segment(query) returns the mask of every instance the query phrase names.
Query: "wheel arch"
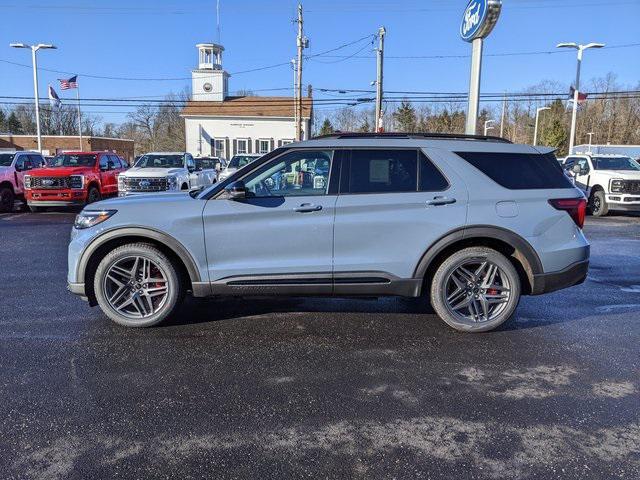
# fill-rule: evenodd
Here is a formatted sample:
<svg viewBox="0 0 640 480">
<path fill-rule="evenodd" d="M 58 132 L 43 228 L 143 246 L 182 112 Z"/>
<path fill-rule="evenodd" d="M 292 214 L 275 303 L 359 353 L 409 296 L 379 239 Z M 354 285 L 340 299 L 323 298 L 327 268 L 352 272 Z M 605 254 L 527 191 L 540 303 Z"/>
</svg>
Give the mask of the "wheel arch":
<svg viewBox="0 0 640 480">
<path fill-rule="evenodd" d="M 85 284 L 85 294 L 92 306 L 96 304 L 95 294 L 93 286 L 95 273 L 98 265 L 106 253 L 122 245 L 143 242 L 154 245 L 169 257 L 176 261 L 183 279 L 188 282 L 186 289 L 192 289 L 194 285 L 201 282 L 199 270 L 193 258 L 186 248 L 176 239 L 162 232 L 146 228 L 121 228 L 106 232 L 97 238 L 85 248 L 80 257 L 77 268 L 77 281 Z"/>
<path fill-rule="evenodd" d="M 517 270 L 521 280 L 523 294 L 531 294 L 534 290 L 535 276 L 543 273 L 543 268 L 539 257 L 533 248 L 524 238 L 509 230 L 498 227 L 481 225 L 463 228 L 451 232 L 442 237 L 429 248 L 423 255 L 414 272 L 414 277 L 423 279 L 423 292 L 429 292 L 435 272 L 444 259 L 456 251 L 473 246 L 484 246 L 495 249 L 507 257 Z"/>
</svg>

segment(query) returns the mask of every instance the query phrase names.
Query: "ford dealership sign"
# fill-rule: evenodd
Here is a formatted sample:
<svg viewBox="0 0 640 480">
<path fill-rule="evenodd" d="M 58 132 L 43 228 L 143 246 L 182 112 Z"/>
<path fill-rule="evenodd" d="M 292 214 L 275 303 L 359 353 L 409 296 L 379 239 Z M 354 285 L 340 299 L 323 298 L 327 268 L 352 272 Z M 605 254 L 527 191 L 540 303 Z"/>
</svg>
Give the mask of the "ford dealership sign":
<svg viewBox="0 0 640 480">
<path fill-rule="evenodd" d="M 488 37 L 498 20 L 501 9 L 501 0 L 470 0 L 465 10 L 460 30 L 460 34 L 463 40 L 470 42 L 476 39 Z"/>
</svg>

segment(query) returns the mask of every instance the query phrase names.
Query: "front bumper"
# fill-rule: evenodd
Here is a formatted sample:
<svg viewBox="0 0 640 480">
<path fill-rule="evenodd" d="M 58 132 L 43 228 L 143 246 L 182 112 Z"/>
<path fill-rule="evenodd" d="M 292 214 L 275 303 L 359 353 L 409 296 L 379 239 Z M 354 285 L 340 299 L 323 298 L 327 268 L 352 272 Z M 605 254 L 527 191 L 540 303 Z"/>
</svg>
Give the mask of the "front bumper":
<svg viewBox="0 0 640 480">
<path fill-rule="evenodd" d="M 609 209 L 616 210 L 636 211 L 640 211 L 640 194 L 620 194 L 612 193 L 606 195 L 606 199 Z"/>
<path fill-rule="evenodd" d="M 87 193 L 85 190 L 69 190 L 28 190 L 26 193 L 27 204 L 31 206 L 49 206 L 53 207 L 68 206 L 74 206 L 85 205 Z"/>
<path fill-rule="evenodd" d="M 536 275 L 533 276 L 533 282 L 532 295 L 539 295 L 552 292 L 584 283 L 587 277 L 589 265 L 589 260 L 585 260 L 573 264 L 561 271 Z"/>
</svg>

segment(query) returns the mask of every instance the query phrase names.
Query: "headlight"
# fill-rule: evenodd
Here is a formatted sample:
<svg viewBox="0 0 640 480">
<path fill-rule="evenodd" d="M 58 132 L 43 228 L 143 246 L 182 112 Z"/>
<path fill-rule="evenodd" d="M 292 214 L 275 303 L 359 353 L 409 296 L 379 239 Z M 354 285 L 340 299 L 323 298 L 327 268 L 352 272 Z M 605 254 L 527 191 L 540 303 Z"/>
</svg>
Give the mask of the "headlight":
<svg viewBox="0 0 640 480">
<path fill-rule="evenodd" d="M 70 188 L 75 189 L 83 189 L 84 187 L 84 176 L 82 175 L 71 175 L 70 178 Z"/>
<path fill-rule="evenodd" d="M 168 176 L 167 179 L 167 185 L 169 190 L 177 190 L 178 186 L 177 176 Z"/>
<path fill-rule="evenodd" d="M 106 210 L 94 211 L 89 210 L 83 211 L 77 215 L 74 224 L 74 228 L 79 229 L 84 229 L 92 227 L 101 223 L 107 220 L 117 212 L 116 210 Z"/>
<path fill-rule="evenodd" d="M 610 183 L 610 192 L 613 193 L 623 193 L 625 190 L 625 181 L 621 179 L 612 179 Z"/>
<path fill-rule="evenodd" d="M 119 191 L 123 191 L 126 189 L 125 186 L 125 178 L 123 175 L 119 174 L 117 177 L 118 189 Z"/>
<path fill-rule="evenodd" d="M 31 176 L 29 175 L 24 175 L 23 180 L 24 188 L 27 189 L 31 189 Z"/>
</svg>

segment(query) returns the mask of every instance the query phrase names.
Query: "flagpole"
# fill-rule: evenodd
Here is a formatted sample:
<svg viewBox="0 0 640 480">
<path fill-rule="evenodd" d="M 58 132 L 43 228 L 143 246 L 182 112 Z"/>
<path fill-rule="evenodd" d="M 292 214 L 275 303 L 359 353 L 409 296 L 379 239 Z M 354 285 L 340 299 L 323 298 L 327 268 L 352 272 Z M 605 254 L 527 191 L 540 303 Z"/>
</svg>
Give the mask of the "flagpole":
<svg viewBox="0 0 640 480">
<path fill-rule="evenodd" d="M 80 151 L 83 151 L 82 125 L 81 112 L 80 101 L 79 88 L 79 84 L 78 82 L 76 87 L 77 99 L 78 121 L 79 129 L 79 133 Z"/>
</svg>

